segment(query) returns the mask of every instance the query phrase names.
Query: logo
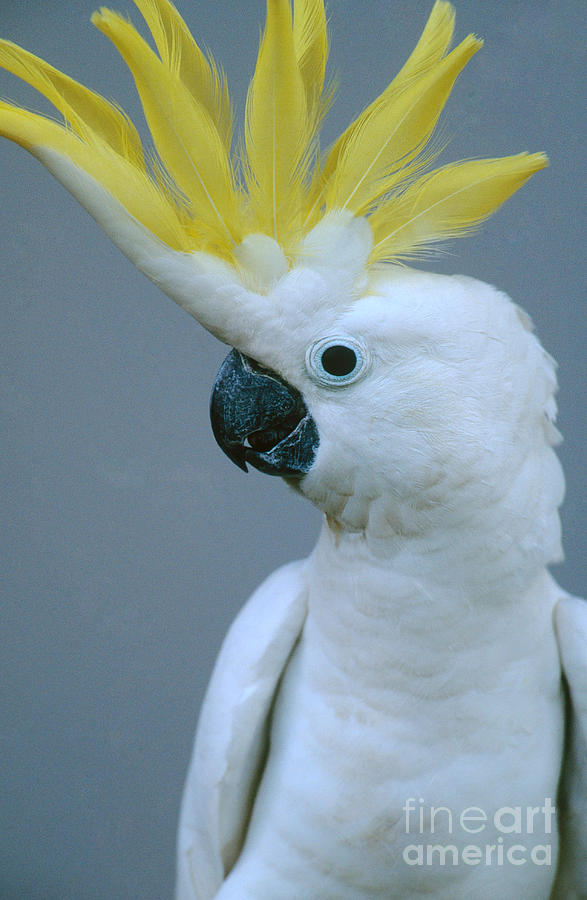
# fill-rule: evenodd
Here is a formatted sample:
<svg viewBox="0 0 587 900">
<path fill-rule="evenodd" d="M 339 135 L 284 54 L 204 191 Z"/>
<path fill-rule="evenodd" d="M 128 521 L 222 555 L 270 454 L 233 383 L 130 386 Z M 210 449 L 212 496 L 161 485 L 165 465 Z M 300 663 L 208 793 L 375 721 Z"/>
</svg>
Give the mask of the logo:
<svg viewBox="0 0 587 900">
<path fill-rule="evenodd" d="M 425 804 L 424 799 L 409 797 L 403 806 L 405 834 L 429 839 L 407 844 L 402 851 L 403 862 L 409 866 L 497 866 L 552 865 L 552 844 L 544 842 L 544 837 L 552 834 L 556 809 L 550 798 L 545 798 L 543 806 L 503 806 L 489 813 L 479 806 L 470 806 L 457 811 L 447 806 L 436 807 Z M 453 840 L 434 842 L 435 834 L 443 837 L 450 836 Z M 471 834 L 479 837 L 468 839 Z"/>
</svg>

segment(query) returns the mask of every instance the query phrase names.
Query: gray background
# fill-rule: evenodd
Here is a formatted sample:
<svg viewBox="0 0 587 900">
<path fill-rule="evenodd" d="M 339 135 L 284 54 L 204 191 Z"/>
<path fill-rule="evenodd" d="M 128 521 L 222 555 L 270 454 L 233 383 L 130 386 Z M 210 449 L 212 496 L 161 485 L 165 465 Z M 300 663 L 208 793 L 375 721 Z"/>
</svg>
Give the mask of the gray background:
<svg viewBox="0 0 587 900">
<path fill-rule="evenodd" d="M 199 704 L 223 634 L 243 600 L 271 569 L 311 550 L 320 516 L 276 479 L 238 472 L 215 446 L 206 416 L 209 389 L 225 349 L 137 273 L 64 190 L 26 152 L 4 141 L 0 145 L 1 408 L 3 441 L 2 671 L 0 897 L 4 900 L 163 900 L 171 895 L 176 815 Z M 585 357 L 583 342 L 581 199 L 581 86 L 584 10 L 581 2 L 493 2 L 461 0 L 457 4 L 457 36 L 473 31 L 485 37 L 485 49 L 471 62 L 456 89 L 446 119 L 450 158 L 546 149 L 552 168 L 536 176 L 476 237 L 457 243 L 430 268 L 473 275 L 503 287 L 532 314 L 542 341 L 560 363 L 560 426 L 567 440 L 560 450 L 569 483 L 564 515 L 567 563 L 555 573 L 567 589 L 581 591 L 585 549 L 581 507 Z M 331 0 L 332 59 L 342 84 L 325 132 L 329 140 L 387 83 L 413 47 L 429 12 L 432 0 Z M 114 99 L 141 123 L 132 81 L 114 50 L 88 22 L 96 0 L 0 0 L 0 32 Z M 178 6 L 202 43 L 209 45 L 226 68 L 241 115 L 263 13 L 262 0 L 179 0 Z M 45 109 L 29 90 L 1 72 L 0 94 Z M 119 0 L 114 6 L 130 13 L 132 4 Z"/>
</svg>

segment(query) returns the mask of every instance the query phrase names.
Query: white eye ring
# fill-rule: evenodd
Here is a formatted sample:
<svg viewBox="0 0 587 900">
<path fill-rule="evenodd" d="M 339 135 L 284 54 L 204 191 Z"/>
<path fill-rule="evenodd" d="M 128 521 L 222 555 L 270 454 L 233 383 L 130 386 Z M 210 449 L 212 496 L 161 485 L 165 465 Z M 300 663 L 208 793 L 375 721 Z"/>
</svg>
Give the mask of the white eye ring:
<svg viewBox="0 0 587 900">
<path fill-rule="evenodd" d="M 317 341 L 309 348 L 306 354 L 306 367 L 311 377 L 320 384 L 331 386 L 344 386 L 355 382 L 364 374 L 368 367 L 370 359 L 367 349 L 355 339 L 345 335 L 324 338 Z"/>
</svg>

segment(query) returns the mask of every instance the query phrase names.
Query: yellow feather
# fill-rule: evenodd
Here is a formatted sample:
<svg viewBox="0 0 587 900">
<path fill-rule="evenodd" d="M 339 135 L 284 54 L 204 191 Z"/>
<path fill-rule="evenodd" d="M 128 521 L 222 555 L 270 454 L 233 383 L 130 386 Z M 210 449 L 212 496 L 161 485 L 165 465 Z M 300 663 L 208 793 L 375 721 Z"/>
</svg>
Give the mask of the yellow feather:
<svg viewBox="0 0 587 900">
<path fill-rule="evenodd" d="M 548 158 L 543 153 L 523 154 L 503 158 L 466 161 L 446 166 L 430 173 L 409 188 L 399 197 L 391 199 L 376 210 L 369 219 L 375 239 L 370 262 L 412 257 L 435 242 L 469 233 L 487 218 L 534 174 L 548 164 Z"/>
<path fill-rule="evenodd" d="M 320 201 L 324 191 L 338 165 L 341 155 L 358 137 L 372 117 L 389 108 L 390 104 L 405 91 L 407 87 L 414 86 L 418 78 L 428 71 L 441 60 L 449 45 L 453 35 L 455 15 L 452 5 L 444 0 L 436 0 L 426 25 L 418 42 L 405 64 L 381 95 L 367 107 L 360 115 L 342 134 L 336 141 L 330 151 L 326 160 L 319 187 L 320 195 L 314 202 Z"/>
<path fill-rule="evenodd" d="M 387 90 L 398 92 L 413 79 L 440 61 L 446 53 L 452 40 L 455 26 L 455 11 L 451 3 L 444 0 L 436 0 L 423 31 L 417 44 L 404 65 Z"/>
<path fill-rule="evenodd" d="M 70 159 L 73 163 L 92 177 L 108 191 L 127 209 L 129 213 L 161 240 L 174 249 L 187 251 L 193 247 L 177 209 L 150 179 L 146 173 L 114 150 L 112 146 L 92 132 L 85 132 L 80 123 L 81 136 L 40 115 L 16 108 L 0 100 L 0 134 L 16 142 L 35 155 L 41 148 L 49 148 Z"/>
<path fill-rule="evenodd" d="M 305 231 L 316 223 L 319 217 L 316 200 L 321 182 L 321 169 L 319 163 L 319 132 L 322 122 L 334 99 L 337 83 L 332 76 L 325 87 L 325 74 L 329 49 L 325 9 L 323 0 L 294 0 L 294 13 L 293 30 L 295 50 L 306 92 L 306 100 L 309 129 L 314 132 L 313 145 L 315 160 L 310 173 L 310 185 L 304 197 L 304 206 L 303 227 Z"/>
<path fill-rule="evenodd" d="M 412 177 L 421 167 L 418 155 L 423 152 L 451 91 L 457 76 L 482 43 L 470 35 L 446 57 L 410 80 L 399 93 L 384 94 L 361 118 L 361 122 L 341 149 L 336 169 L 324 192 L 325 209 L 347 208 L 359 215 L 369 212 L 377 199 L 405 180 Z"/>
<path fill-rule="evenodd" d="M 326 109 L 321 109 L 322 92 L 324 87 L 325 73 L 328 55 L 328 42 L 326 18 L 323 0 L 294 0 L 293 36 L 296 56 L 306 93 L 307 114 L 311 117 L 316 114 L 320 121 Z"/>
<path fill-rule="evenodd" d="M 158 51 L 165 66 L 171 71 L 177 74 L 185 86 L 200 103 L 205 107 L 215 123 L 228 152 L 230 151 L 233 127 L 233 115 L 225 77 L 212 58 L 206 57 L 197 44 L 179 13 L 169 0 L 134 0 L 152 34 Z"/>
<path fill-rule="evenodd" d="M 245 135 L 246 157 L 244 161 L 245 177 L 250 196 L 254 228 L 286 243 L 302 224 L 302 205 L 308 173 L 310 146 L 314 133 L 307 113 L 306 90 L 297 59 L 294 43 L 289 0 L 267 0 L 267 18 L 256 67 L 247 98 Z"/>
<path fill-rule="evenodd" d="M 136 129 L 124 113 L 99 95 L 70 78 L 41 59 L 12 42 L 0 40 L 0 66 L 25 81 L 46 97 L 59 111 L 73 129 L 77 132 L 90 130 L 105 141 L 117 152 L 139 167 L 144 167 L 142 145 Z"/>
<path fill-rule="evenodd" d="M 482 43 L 471 35 L 448 54 L 454 27 L 454 10 L 449 2 L 437 0 L 416 48 L 388 88 L 350 125 L 333 146 L 320 171 L 317 131 L 334 92 L 324 86 L 328 46 L 324 0 L 294 0 L 293 17 L 289 0 L 267 0 L 267 21 L 247 99 L 244 146 L 240 161 L 247 200 L 230 157 L 232 114 L 225 79 L 212 59 L 203 54 L 170 0 L 134 0 L 153 36 L 159 57 L 126 19 L 104 8 L 92 20 L 112 41 L 132 70 L 158 155 L 146 163 L 137 131 L 119 108 L 9 41 L 0 41 L 0 64 L 44 94 L 64 117 L 67 126 L 0 102 L 0 134 L 23 145 L 42 159 L 44 146 L 66 157 L 110 192 L 133 217 L 175 250 L 201 249 L 233 261 L 236 247 L 250 231 L 260 231 L 276 239 L 291 256 L 299 241 L 327 210 L 341 208 L 369 217 L 375 240 L 371 261 L 409 258 L 437 241 L 470 232 L 547 161 L 542 154 L 463 162 L 423 174 L 435 154 L 429 143 L 439 116 L 460 71 Z"/>
<path fill-rule="evenodd" d="M 92 16 L 92 22 L 111 40 L 127 63 L 133 75 L 157 151 L 165 167 L 189 203 L 190 213 L 216 235 L 218 248 L 228 256 L 240 236 L 233 174 L 226 148 L 208 111 L 185 86 L 177 74 L 169 70 L 150 48 L 130 23 L 108 9 L 103 8 Z"/>
</svg>

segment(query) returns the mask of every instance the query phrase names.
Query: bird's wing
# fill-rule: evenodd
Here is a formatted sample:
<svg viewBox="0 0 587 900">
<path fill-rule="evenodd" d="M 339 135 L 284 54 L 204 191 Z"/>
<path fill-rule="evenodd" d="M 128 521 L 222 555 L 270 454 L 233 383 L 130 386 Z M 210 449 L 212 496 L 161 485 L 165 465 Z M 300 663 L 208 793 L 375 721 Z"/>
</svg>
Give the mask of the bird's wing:
<svg viewBox="0 0 587 900">
<path fill-rule="evenodd" d="M 587 604 L 585 600 L 567 595 L 560 599 L 555 610 L 555 623 L 562 665 L 568 689 L 566 742 L 559 796 L 560 860 L 552 900 L 581 900 L 587 897 Z"/>
<path fill-rule="evenodd" d="M 267 749 L 268 720 L 277 685 L 293 648 L 301 632 L 307 609 L 307 593 L 304 575 L 305 562 L 294 562 L 276 570 L 253 594 L 233 624 L 221 649 L 202 709 L 183 799 L 178 838 L 178 876 L 176 900 L 211 900 L 240 852 Z"/>
</svg>

